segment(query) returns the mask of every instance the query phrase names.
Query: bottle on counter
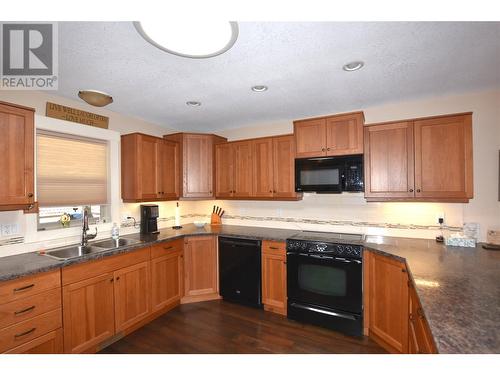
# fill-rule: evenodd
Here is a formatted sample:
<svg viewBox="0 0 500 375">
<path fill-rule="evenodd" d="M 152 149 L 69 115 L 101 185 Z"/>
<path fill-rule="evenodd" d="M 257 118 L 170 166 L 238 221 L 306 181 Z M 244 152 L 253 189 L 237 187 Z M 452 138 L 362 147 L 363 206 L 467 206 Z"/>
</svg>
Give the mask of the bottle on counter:
<svg viewBox="0 0 500 375">
<path fill-rule="evenodd" d="M 111 230 L 111 235 L 112 239 L 117 240 L 119 239 L 119 228 L 116 223 L 113 223 L 113 226 Z"/>
</svg>

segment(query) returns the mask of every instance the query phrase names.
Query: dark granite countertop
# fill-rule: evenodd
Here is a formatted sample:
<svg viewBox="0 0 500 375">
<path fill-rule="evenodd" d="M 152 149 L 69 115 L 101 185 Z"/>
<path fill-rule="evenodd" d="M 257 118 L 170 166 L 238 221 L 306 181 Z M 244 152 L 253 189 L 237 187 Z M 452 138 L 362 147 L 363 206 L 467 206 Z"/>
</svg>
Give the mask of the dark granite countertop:
<svg viewBox="0 0 500 375">
<path fill-rule="evenodd" d="M 406 262 L 411 276 L 414 281 L 422 306 L 440 353 L 500 353 L 500 252 L 484 250 L 479 244 L 476 248 L 450 248 L 431 240 L 368 236 L 365 244 L 367 248 L 385 255 L 389 255 Z M 203 228 L 197 228 L 191 223 L 179 230 L 162 229 L 159 234 L 153 235 L 130 234 L 121 237 L 141 240 L 140 244 L 119 248 L 65 261 L 60 261 L 35 253 L 29 253 L 0 258 L 0 281 L 4 281 L 105 257 L 131 251 L 146 245 L 187 236 L 214 235 L 252 239 L 283 241 L 301 231 L 269 228 L 223 225 L 217 228 L 207 225 Z"/>
</svg>

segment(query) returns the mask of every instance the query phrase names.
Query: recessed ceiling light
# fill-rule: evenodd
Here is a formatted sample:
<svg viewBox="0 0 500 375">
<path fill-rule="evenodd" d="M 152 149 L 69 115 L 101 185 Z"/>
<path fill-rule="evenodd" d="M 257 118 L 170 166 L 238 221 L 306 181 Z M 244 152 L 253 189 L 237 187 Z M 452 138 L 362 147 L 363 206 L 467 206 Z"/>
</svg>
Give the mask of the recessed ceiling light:
<svg viewBox="0 0 500 375">
<path fill-rule="evenodd" d="M 188 101 L 187 100 L 186 105 L 193 107 L 197 107 L 201 106 L 201 102 L 197 101 Z"/>
<path fill-rule="evenodd" d="M 89 104 L 94 106 L 101 107 L 105 106 L 113 102 L 113 98 L 108 94 L 100 91 L 94 90 L 82 90 L 78 92 L 78 96 L 83 100 Z"/>
<path fill-rule="evenodd" d="M 230 49 L 234 44 L 238 36 L 238 26 L 236 22 L 212 22 L 208 21 L 200 22 L 167 22 L 163 19 L 140 22 L 134 22 L 134 26 L 142 37 L 147 41 L 156 47 L 169 53 L 184 57 L 193 58 L 207 58 L 219 55 Z"/>
<path fill-rule="evenodd" d="M 268 90 L 268 87 L 264 85 L 257 85 L 255 86 L 251 87 L 252 91 L 257 92 L 263 92 Z"/>
<path fill-rule="evenodd" d="M 344 65 L 343 68 L 343 70 L 348 71 L 355 71 L 361 69 L 364 65 L 365 64 L 361 61 L 355 61 Z"/>
</svg>

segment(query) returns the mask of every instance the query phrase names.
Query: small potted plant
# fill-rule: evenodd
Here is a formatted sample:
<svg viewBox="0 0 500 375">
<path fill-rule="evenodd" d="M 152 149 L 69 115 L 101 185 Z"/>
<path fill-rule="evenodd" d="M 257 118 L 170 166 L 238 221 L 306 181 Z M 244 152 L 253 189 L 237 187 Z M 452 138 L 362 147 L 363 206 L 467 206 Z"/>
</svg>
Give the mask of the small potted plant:
<svg viewBox="0 0 500 375">
<path fill-rule="evenodd" d="M 59 220 L 63 228 L 68 228 L 70 226 L 71 216 L 69 214 L 65 213 L 61 215 L 60 220 Z"/>
</svg>

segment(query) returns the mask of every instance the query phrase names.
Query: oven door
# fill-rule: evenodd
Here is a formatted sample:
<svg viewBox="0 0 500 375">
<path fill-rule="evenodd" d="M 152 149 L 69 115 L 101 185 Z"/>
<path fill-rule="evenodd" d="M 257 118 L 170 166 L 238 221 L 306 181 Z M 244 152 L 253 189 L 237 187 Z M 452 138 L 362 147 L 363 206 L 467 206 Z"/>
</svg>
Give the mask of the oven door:
<svg viewBox="0 0 500 375">
<path fill-rule="evenodd" d="M 295 188 L 296 192 L 316 192 L 337 193 L 341 193 L 343 184 L 342 183 L 344 164 L 337 161 L 333 158 L 310 158 L 306 159 L 295 159 Z"/>
<path fill-rule="evenodd" d="M 357 259 L 349 259 L 317 254 L 306 254 L 287 252 L 287 289 L 289 301 L 307 304 L 311 304 L 358 314 L 362 314 L 362 261 Z"/>
</svg>

